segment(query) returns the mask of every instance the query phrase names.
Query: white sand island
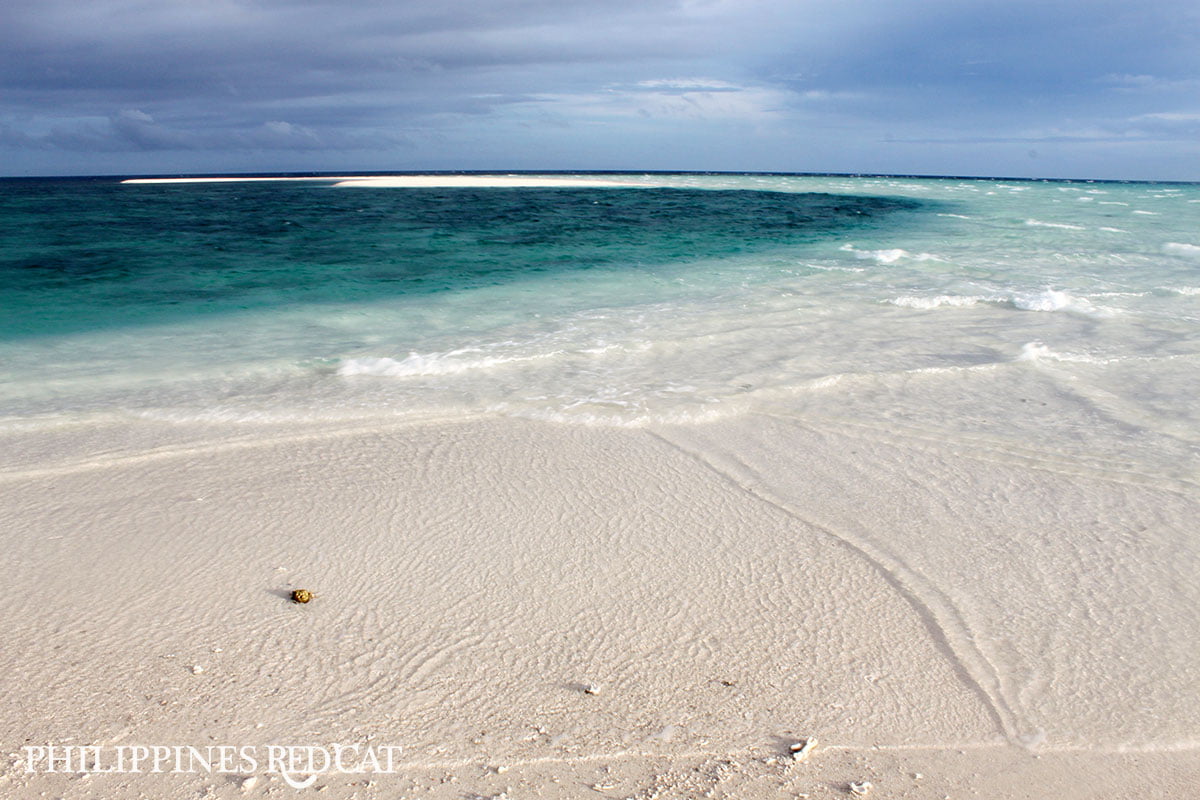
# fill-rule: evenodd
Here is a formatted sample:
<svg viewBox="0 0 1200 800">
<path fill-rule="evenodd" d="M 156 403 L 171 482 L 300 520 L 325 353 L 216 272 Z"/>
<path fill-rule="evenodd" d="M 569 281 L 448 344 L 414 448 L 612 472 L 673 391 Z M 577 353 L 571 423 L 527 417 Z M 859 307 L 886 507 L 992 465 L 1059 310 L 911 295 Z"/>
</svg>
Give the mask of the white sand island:
<svg viewBox="0 0 1200 800">
<path fill-rule="evenodd" d="M 640 183 L 585 176 L 543 176 L 518 174 L 504 175 L 467 175 L 441 174 L 435 175 L 332 176 L 310 177 L 251 177 L 229 176 L 165 178 L 134 178 L 122 180 L 122 184 L 163 184 L 297 182 L 313 182 L 330 183 L 336 187 L 381 188 L 571 188 L 598 186 L 636 186 Z"/>
</svg>

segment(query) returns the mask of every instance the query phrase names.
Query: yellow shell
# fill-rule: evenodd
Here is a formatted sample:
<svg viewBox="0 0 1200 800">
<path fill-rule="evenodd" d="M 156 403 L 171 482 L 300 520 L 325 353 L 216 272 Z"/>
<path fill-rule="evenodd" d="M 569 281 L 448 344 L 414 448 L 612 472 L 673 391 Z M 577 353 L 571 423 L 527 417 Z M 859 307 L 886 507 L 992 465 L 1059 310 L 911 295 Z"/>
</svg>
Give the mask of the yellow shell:
<svg viewBox="0 0 1200 800">
<path fill-rule="evenodd" d="M 309 603 L 314 597 L 313 593 L 306 589 L 297 589 L 292 592 L 291 597 L 292 600 L 297 603 Z"/>
</svg>

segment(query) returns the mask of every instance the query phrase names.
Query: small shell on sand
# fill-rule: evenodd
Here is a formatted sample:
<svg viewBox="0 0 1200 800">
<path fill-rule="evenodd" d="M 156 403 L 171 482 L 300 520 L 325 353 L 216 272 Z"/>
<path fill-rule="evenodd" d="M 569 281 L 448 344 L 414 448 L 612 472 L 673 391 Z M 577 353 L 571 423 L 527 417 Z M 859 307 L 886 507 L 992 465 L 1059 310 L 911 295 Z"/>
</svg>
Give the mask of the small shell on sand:
<svg viewBox="0 0 1200 800">
<path fill-rule="evenodd" d="M 291 599 L 297 603 L 307 603 L 311 601 L 314 596 L 312 592 L 306 589 L 296 589 L 291 594 Z"/>
<path fill-rule="evenodd" d="M 596 695 L 600 693 L 601 689 L 600 685 L 595 683 L 586 683 L 583 687 L 583 692 L 590 695 Z"/>
<path fill-rule="evenodd" d="M 789 747 L 793 760 L 798 762 L 805 761 L 817 744 L 817 738 L 812 736 L 803 738 L 794 743 Z"/>
<path fill-rule="evenodd" d="M 873 786 L 870 781 L 863 780 L 851 782 L 848 786 L 848 789 L 851 794 L 858 796 L 865 796 L 872 790 Z"/>
</svg>

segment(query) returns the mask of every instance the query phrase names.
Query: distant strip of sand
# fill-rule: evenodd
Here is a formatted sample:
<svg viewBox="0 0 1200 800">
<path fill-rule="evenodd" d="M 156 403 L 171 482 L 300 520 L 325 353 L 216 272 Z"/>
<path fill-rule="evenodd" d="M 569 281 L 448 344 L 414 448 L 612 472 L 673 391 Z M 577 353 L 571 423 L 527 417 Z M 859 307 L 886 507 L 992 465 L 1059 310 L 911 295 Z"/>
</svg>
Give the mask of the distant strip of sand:
<svg viewBox="0 0 1200 800">
<path fill-rule="evenodd" d="M 162 178 L 137 178 L 122 180 L 121 184 L 182 184 L 256 182 L 316 182 L 329 183 L 337 187 L 380 188 L 470 188 L 491 187 L 514 188 L 580 188 L 601 186 L 616 187 L 633 187 L 643 185 L 635 182 L 576 176 L 493 175 L 408 175 L 404 176 L 331 176 L 309 177 L 241 177 L 237 176 Z"/>
</svg>

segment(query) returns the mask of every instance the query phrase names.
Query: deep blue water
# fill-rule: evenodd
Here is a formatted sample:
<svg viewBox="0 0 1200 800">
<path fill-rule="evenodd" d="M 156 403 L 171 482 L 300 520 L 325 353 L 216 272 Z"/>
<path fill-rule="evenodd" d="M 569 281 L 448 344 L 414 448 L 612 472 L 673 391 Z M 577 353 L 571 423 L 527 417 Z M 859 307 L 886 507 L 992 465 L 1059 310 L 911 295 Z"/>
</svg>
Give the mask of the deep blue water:
<svg viewBox="0 0 1200 800">
<path fill-rule="evenodd" d="M 659 188 L 633 189 L 335 189 L 319 183 L 132 185 L 93 181 L 10 182 L 0 200 L 0 336 L 8 338 L 57 334 L 164 321 L 237 310 L 455 292 L 589 270 L 654 272 L 664 266 L 750 254 L 900 224 L 929 204 L 903 198 L 779 192 Z"/>
</svg>

